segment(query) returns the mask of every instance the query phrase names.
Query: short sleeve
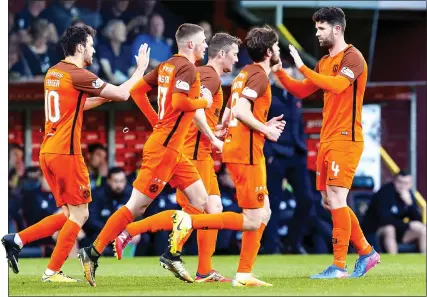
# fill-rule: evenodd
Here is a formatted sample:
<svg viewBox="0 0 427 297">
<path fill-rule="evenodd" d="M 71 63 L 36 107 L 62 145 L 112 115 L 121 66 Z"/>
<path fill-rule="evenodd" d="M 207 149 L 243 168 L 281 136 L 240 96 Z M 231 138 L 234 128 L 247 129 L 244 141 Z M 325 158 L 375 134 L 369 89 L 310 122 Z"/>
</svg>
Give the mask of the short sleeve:
<svg viewBox="0 0 427 297">
<path fill-rule="evenodd" d="M 344 53 L 344 57 L 343 57 L 338 75 L 344 76 L 345 77 L 349 80 L 351 84 L 356 80 L 363 71 L 364 69 L 364 60 L 362 56 L 357 52 L 353 51 L 349 51 L 346 53 Z"/>
<path fill-rule="evenodd" d="M 175 84 L 173 87 L 172 94 L 175 93 L 183 93 L 188 94 L 190 90 L 191 86 L 196 78 L 196 68 L 193 64 L 189 63 L 185 63 L 177 67 L 178 68 L 175 75 Z"/>
<path fill-rule="evenodd" d="M 221 84 L 219 77 L 215 74 L 207 72 L 203 72 L 205 73 L 201 73 L 201 85 L 205 87 L 214 95 L 218 92 Z"/>
<path fill-rule="evenodd" d="M 76 70 L 71 73 L 72 82 L 75 89 L 85 92 L 93 96 L 99 96 L 101 92 L 107 83 L 100 79 L 96 75 L 85 69 L 79 69 Z"/>
<path fill-rule="evenodd" d="M 143 78 L 146 83 L 152 88 L 156 87 L 158 84 L 158 70 L 161 64 L 157 65 L 152 71 L 145 75 L 144 76 Z"/>
<path fill-rule="evenodd" d="M 242 97 L 252 101 L 254 101 L 258 98 L 262 96 L 265 92 L 269 83 L 269 80 L 266 74 L 259 71 L 256 72 L 252 73 L 250 73 L 240 97 Z"/>
</svg>

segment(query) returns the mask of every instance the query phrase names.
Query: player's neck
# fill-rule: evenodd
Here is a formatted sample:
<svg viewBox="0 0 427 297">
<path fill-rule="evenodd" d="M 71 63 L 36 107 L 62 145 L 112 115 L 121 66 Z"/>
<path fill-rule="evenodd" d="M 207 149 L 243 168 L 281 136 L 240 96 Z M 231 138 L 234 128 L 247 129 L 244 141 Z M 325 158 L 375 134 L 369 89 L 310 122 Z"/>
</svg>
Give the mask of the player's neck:
<svg viewBox="0 0 427 297">
<path fill-rule="evenodd" d="M 334 46 L 329 49 L 329 53 L 330 57 L 334 57 L 335 56 L 347 47 L 349 45 L 345 42 L 344 38 L 338 40 L 337 41 L 334 45 Z"/>
<path fill-rule="evenodd" d="M 214 60 L 209 59 L 207 65 L 213 67 L 217 74 L 220 76 L 223 74 L 223 69 L 219 62 L 218 62 Z"/>
<path fill-rule="evenodd" d="M 194 54 L 185 50 L 180 49 L 179 51 L 178 49 L 178 55 L 180 55 L 186 57 L 190 62 L 194 64 L 195 63 L 195 59 Z"/>
<path fill-rule="evenodd" d="M 79 57 L 71 56 L 67 56 L 64 60 L 71 63 L 76 65 L 76 66 L 80 68 L 84 68 L 84 63 Z"/>
<path fill-rule="evenodd" d="M 267 76 L 269 76 L 270 72 L 271 72 L 270 61 L 269 59 L 265 59 L 265 60 L 261 62 L 255 63 L 256 64 L 260 65 L 264 70 L 265 71 Z"/>
</svg>

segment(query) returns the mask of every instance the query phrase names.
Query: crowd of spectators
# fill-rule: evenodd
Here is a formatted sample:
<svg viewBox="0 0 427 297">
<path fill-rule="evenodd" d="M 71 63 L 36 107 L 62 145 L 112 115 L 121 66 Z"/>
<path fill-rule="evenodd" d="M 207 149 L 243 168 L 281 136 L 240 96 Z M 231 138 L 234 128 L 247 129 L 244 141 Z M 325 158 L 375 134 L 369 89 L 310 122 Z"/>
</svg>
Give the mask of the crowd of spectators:
<svg viewBox="0 0 427 297">
<path fill-rule="evenodd" d="M 96 29 L 98 33 L 95 42 L 95 58 L 90 70 L 105 80 L 115 84 L 119 84 L 128 79 L 135 69 L 135 61 L 134 56 L 141 43 L 148 43 L 151 48 L 151 58 L 150 69 L 154 68 L 157 64 L 171 57 L 176 49 L 174 33 L 181 21 L 179 17 L 172 14 L 159 0 L 115 0 L 97 1 L 96 9 L 90 9 L 74 0 L 55 0 L 47 1 L 43 0 L 35 1 L 27 0 L 24 8 L 16 14 L 9 11 L 8 18 L 8 37 L 9 81 L 42 81 L 48 69 L 64 58 L 62 50 L 58 44 L 58 40 L 68 26 L 72 25 L 87 24 Z M 169 26 L 164 26 L 166 18 Z"/>
</svg>

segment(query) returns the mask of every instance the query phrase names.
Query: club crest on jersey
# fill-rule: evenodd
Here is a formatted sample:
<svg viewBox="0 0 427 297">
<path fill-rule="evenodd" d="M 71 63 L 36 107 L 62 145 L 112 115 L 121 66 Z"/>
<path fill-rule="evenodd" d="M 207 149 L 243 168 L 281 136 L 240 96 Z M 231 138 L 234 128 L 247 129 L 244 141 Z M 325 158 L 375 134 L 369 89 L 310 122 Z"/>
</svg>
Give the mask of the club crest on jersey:
<svg viewBox="0 0 427 297">
<path fill-rule="evenodd" d="M 253 98 L 257 98 L 257 96 L 258 96 L 256 91 L 251 89 L 247 87 L 245 87 L 242 92 L 243 95 Z"/>
<path fill-rule="evenodd" d="M 333 67 L 333 72 L 337 72 L 338 68 L 338 66 L 336 63 Z"/>
<path fill-rule="evenodd" d="M 98 78 L 98 79 L 92 82 L 93 89 L 94 88 L 96 88 L 97 89 L 101 87 L 104 83 L 102 79 Z"/>
<path fill-rule="evenodd" d="M 176 83 L 176 88 L 183 90 L 188 91 L 190 88 L 189 84 L 186 82 L 181 80 L 177 80 Z"/>
<path fill-rule="evenodd" d="M 342 73 L 347 76 L 353 79 L 354 78 L 354 74 L 353 71 L 346 67 L 344 67 L 341 69 L 341 73 Z"/>
</svg>

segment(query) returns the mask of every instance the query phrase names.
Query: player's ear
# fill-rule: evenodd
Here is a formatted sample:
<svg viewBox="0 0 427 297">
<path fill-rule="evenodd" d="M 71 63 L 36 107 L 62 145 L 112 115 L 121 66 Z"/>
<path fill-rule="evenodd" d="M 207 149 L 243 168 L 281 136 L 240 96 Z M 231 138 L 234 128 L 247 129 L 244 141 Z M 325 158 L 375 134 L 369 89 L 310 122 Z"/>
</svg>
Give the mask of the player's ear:
<svg viewBox="0 0 427 297">
<path fill-rule="evenodd" d="M 190 40 L 188 42 L 187 40 L 187 45 L 189 49 L 192 49 L 194 46 L 193 42 Z"/>
</svg>

